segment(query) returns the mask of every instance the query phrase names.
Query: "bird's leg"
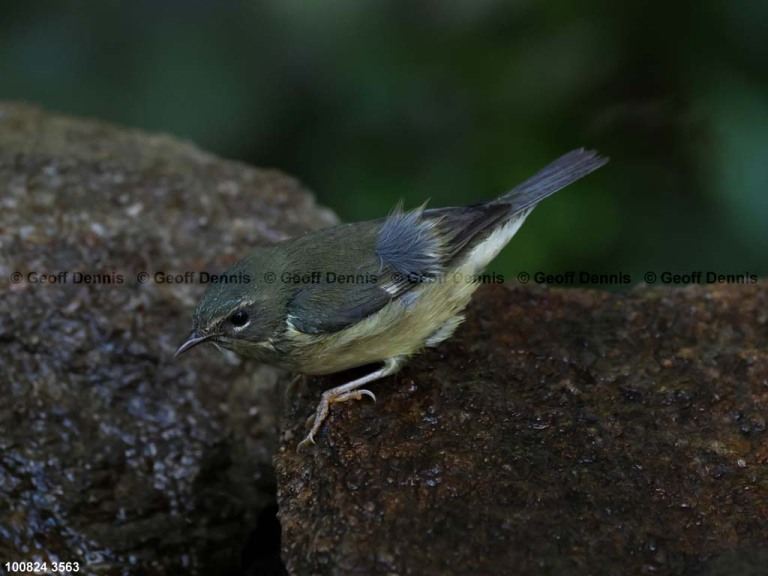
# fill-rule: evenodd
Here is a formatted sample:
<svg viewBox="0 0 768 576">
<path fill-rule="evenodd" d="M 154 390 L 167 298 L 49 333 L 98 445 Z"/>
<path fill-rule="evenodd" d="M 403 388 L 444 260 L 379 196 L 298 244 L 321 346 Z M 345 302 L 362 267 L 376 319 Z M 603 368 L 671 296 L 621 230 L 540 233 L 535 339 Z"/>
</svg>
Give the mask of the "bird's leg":
<svg viewBox="0 0 768 576">
<path fill-rule="evenodd" d="M 294 396 L 300 383 L 305 386 L 308 378 L 307 375 L 302 373 L 299 373 L 294 376 L 286 387 L 283 399 L 286 406 Z"/>
<path fill-rule="evenodd" d="M 386 359 L 382 368 L 348 383 L 328 390 L 324 392 L 314 414 L 307 420 L 307 425 L 312 424 L 312 428 L 305 438 L 299 444 L 296 450 L 300 451 L 310 444 L 314 444 L 314 438 L 328 414 L 331 404 L 360 399 L 365 395 L 370 397 L 375 401 L 375 395 L 367 389 L 358 389 L 363 385 L 390 375 L 399 370 L 406 359 L 402 355 Z"/>
</svg>

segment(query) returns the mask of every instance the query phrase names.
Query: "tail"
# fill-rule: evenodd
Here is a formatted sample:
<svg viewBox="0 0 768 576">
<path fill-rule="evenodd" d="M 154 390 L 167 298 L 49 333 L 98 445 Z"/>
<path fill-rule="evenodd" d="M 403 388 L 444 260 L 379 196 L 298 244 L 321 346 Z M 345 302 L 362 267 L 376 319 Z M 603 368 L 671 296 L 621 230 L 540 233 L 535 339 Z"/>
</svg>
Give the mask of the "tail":
<svg viewBox="0 0 768 576">
<path fill-rule="evenodd" d="M 512 215 L 532 207 L 542 200 L 608 163 L 608 158 L 600 157 L 596 151 L 580 148 L 567 153 L 551 163 L 530 178 L 489 203 L 494 204 L 508 204 L 511 208 Z"/>
</svg>

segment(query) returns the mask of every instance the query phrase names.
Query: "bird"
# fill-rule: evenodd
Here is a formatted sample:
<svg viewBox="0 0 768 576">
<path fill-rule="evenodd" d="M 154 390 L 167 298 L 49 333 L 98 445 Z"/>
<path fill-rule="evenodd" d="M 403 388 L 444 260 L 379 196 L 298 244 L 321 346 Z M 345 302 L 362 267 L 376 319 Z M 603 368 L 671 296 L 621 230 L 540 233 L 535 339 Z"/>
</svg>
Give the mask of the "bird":
<svg viewBox="0 0 768 576">
<path fill-rule="evenodd" d="M 406 212 L 399 204 L 387 216 L 374 220 L 336 225 L 256 249 L 222 273 L 225 280 L 208 286 L 194 312 L 194 330 L 175 352 L 175 357 L 204 342 L 302 375 L 325 375 L 371 364 L 371 371 L 342 385 L 324 391 L 314 413 L 307 420 L 308 433 L 298 446 L 299 452 L 314 443 L 332 405 L 375 395 L 364 386 L 398 372 L 411 357 L 450 338 L 464 319 L 464 310 L 479 285 L 478 277 L 517 232 L 537 203 L 606 164 L 609 160 L 592 150 L 578 149 L 566 153 L 517 186 L 495 198 L 457 207 L 427 208 L 425 204 Z"/>
</svg>

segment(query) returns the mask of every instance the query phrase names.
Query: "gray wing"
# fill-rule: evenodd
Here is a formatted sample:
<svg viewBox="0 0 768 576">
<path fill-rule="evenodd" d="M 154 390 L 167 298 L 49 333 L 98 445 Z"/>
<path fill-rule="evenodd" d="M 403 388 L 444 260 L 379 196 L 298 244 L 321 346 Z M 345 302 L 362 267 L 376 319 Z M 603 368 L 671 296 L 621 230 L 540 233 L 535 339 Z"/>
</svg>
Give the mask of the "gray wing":
<svg viewBox="0 0 768 576">
<path fill-rule="evenodd" d="M 438 211 L 426 211 L 421 208 L 407 212 L 396 210 L 383 221 L 363 223 L 345 229 L 345 237 L 334 239 L 335 249 L 344 251 L 344 257 L 339 259 L 346 263 L 345 274 L 357 280 L 343 284 L 322 282 L 301 287 L 288 302 L 288 320 L 295 329 L 308 334 L 332 333 L 343 329 L 378 311 L 394 300 L 416 297 L 416 289 L 424 282 L 436 281 L 452 258 L 479 233 L 501 220 L 508 211 L 506 207 L 479 205 L 470 207 L 442 209 Z M 368 250 L 362 249 L 355 243 L 366 244 L 355 236 L 355 227 L 375 225 L 376 235 Z"/>
<path fill-rule="evenodd" d="M 403 212 L 398 208 L 384 220 L 339 227 L 326 234 L 333 237 L 320 239 L 327 251 L 343 251 L 350 273 L 375 275 L 376 280 L 342 285 L 322 283 L 305 287 L 295 293 L 288 306 L 289 321 L 299 331 L 310 334 L 329 333 L 344 329 L 379 310 L 395 299 L 415 297 L 417 287 L 423 282 L 433 281 L 441 275 L 455 258 L 482 240 L 499 225 L 532 207 L 540 201 L 605 164 L 609 159 L 599 157 L 596 152 L 578 148 L 562 156 L 513 189 L 497 198 L 467 206 Z M 312 252 L 310 243 L 306 250 Z"/>
<path fill-rule="evenodd" d="M 288 321 L 293 328 L 303 333 L 316 335 L 336 332 L 348 327 L 379 310 L 400 295 L 392 295 L 382 288 L 379 282 L 369 284 L 361 283 L 340 285 L 336 284 L 320 284 L 304 287 L 295 294 L 288 306 Z"/>
<path fill-rule="evenodd" d="M 376 253 L 377 242 L 384 220 L 342 225 L 310 234 L 289 245 L 289 261 L 300 270 L 321 271 L 321 281 L 300 286 L 292 293 L 287 305 L 287 320 L 294 329 L 307 334 L 317 334 L 332 333 L 343 329 L 374 313 L 407 290 L 408 286 L 392 284 L 394 270 L 382 264 Z M 335 274 L 346 281 L 329 281 L 328 273 Z"/>
</svg>

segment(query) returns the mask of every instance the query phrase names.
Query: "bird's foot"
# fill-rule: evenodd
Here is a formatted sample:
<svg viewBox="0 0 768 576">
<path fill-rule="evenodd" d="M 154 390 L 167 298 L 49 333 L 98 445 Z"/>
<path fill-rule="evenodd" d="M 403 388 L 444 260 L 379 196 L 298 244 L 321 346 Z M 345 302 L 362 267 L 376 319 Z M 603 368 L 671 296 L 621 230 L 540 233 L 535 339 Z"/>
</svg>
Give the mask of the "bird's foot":
<svg viewBox="0 0 768 576">
<path fill-rule="evenodd" d="M 356 389 L 354 390 L 335 392 L 343 386 L 326 391 L 323 395 L 314 413 L 307 420 L 305 426 L 307 427 L 312 426 L 307 436 L 298 444 L 297 451 L 301 452 L 311 444 L 315 444 L 314 436 L 316 435 L 328 415 L 331 404 L 345 402 L 351 400 L 359 400 L 368 395 L 375 403 L 376 397 L 372 392 L 366 389 Z"/>
<path fill-rule="evenodd" d="M 405 360 L 405 356 L 395 356 L 385 360 L 381 368 L 367 375 L 340 386 L 328 390 L 324 392 L 314 414 L 307 421 L 307 426 L 312 426 L 309 432 L 296 449 L 300 452 L 311 444 L 315 444 L 314 438 L 328 415 L 331 404 L 345 402 L 349 400 L 358 400 L 367 395 L 376 402 L 376 396 L 369 390 L 360 388 L 361 386 L 389 375 L 397 371 Z"/>
</svg>

